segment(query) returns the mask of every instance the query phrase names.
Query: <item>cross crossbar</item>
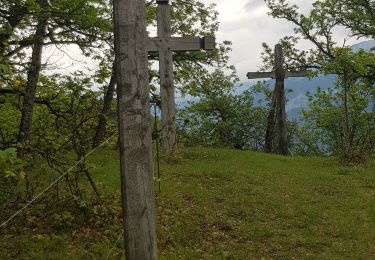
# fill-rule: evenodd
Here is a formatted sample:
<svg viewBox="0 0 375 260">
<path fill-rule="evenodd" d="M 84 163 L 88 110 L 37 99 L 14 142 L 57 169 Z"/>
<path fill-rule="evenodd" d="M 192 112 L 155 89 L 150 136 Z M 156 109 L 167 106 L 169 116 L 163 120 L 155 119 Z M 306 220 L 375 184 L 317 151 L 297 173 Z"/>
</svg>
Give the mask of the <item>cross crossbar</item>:
<svg viewBox="0 0 375 260">
<path fill-rule="evenodd" d="M 148 42 L 148 52 L 156 52 L 164 48 L 168 49 L 172 51 L 190 51 L 207 50 L 211 50 L 215 48 L 215 37 L 208 36 L 203 38 L 197 37 L 180 37 L 162 38 L 160 37 L 150 38 Z"/>
<path fill-rule="evenodd" d="M 252 79 L 269 78 L 275 78 L 275 72 L 251 72 L 247 73 L 247 75 L 248 79 Z"/>
<path fill-rule="evenodd" d="M 271 71 L 273 72 L 251 72 L 247 73 L 247 75 L 248 79 L 252 79 L 269 78 L 276 79 L 276 75 L 275 71 Z M 308 77 L 312 71 L 307 70 L 305 71 L 285 71 L 285 80 L 286 78 L 295 77 Z"/>
</svg>

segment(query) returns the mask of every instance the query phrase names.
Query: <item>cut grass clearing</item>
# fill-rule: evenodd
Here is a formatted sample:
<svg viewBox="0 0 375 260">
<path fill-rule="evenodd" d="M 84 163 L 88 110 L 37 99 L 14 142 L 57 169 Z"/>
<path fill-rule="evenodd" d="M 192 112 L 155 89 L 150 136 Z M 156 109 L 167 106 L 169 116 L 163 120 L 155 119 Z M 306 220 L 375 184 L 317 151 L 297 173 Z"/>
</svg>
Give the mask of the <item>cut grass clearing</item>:
<svg viewBox="0 0 375 260">
<path fill-rule="evenodd" d="M 244 259 L 304 259 L 308 258 L 319 259 L 373 259 L 375 255 L 375 167 L 374 160 L 364 167 L 352 168 L 340 167 L 333 158 L 310 158 L 296 157 L 290 158 L 260 153 L 219 149 L 192 148 L 184 150 L 173 164 L 161 164 L 161 194 L 155 189 L 156 199 L 158 243 L 160 259 L 219 259 L 223 258 Z M 0 238 L 0 259 L 11 256 L 21 259 L 105 259 L 116 241 L 121 228 L 120 221 L 115 221 L 112 226 L 99 229 L 80 228 L 56 230 L 28 229 L 15 233 L 10 230 Z M 109 150 L 103 150 L 90 158 L 93 175 L 100 189 L 105 196 L 112 196 L 113 200 L 106 200 L 106 204 L 120 205 L 119 198 L 119 178 L 117 152 Z M 122 257 L 122 241 L 111 252 L 109 259 L 118 259 Z M 44 222 L 45 227 L 53 224 Z"/>
</svg>

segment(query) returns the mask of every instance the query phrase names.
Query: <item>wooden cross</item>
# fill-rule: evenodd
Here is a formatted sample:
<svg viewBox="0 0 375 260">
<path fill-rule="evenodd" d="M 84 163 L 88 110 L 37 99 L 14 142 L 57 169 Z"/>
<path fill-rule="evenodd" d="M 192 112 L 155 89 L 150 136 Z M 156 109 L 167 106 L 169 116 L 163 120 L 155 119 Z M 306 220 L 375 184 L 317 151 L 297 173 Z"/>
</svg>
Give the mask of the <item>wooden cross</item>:
<svg viewBox="0 0 375 260">
<path fill-rule="evenodd" d="M 176 136 L 177 128 L 175 120 L 176 114 L 175 95 L 175 91 L 173 73 L 173 51 L 186 51 L 211 50 L 215 48 L 215 37 L 206 37 L 202 38 L 196 37 L 171 37 L 171 24 L 169 4 L 169 0 L 156 0 L 157 5 L 157 37 L 149 39 L 148 48 L 148 52 L 159 52 L 159 64 L 160 82 L 161 104 L 162 130 L 162 135 L 164 143 L 164 149 L 171 154 L 176 148 Z"/>
<path fill-rule="evenodd" d="M 288 142 L 287 121 L 285 107 L 285 93 L 284 80 L 289 77 L 306 77 L 312 72 L 307 70 L 305 71 L 286 71 L 283 67 L 284 58 L 283 57 L 282 47 L 280 43 L 275 46 L 275 64 L 274 71 L 270 72 L 249 72 L 246 76 L 250 79 L 269 78 L 276 79 L 275 87 L 272 98 L 271 109 L 268 116 L 267 121 L 267 127 L 265 141 L 265 152 L 272 152 L 273 144 L 273 135 L 276 122 L 277 123 L 278 145 L 278 152 L 283 155 L 289 155 Z M 274 117 L 276 112 L 276 118 Z"/>
</svg>

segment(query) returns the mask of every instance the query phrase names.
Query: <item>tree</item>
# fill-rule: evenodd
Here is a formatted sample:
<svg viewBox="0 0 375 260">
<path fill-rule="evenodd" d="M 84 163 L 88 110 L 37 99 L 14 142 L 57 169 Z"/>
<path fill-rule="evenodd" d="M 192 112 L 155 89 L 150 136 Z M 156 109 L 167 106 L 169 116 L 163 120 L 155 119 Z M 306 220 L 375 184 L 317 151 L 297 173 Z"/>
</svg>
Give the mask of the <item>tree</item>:
<svg viewBox="0 0 375 260">
<path fill-rule="evenodd" d="M 341 72 L 338 76 L 335 88 L 324 91 L 319 90 L 316 94 L 309 96 L 310 100 L 309 109 L 304 112 L 304 116 L 307 121 L 309 126 L 316 125 L 320 130 L 321 136 L 324 144 L 328 144 L 332 151 L 341 157 L 345 162 L 360 163 L 364 162 L 370 154 L 374 152 L 375 143 L 373 138 L 374 136 L 375 115 L 370 106 L 374 92 L 375 79 L 370 82 L 365 78 L 370 73 L 371 64 L 375 64 L 375 55 L 362 50 L 357 53 L 353 53 L 350 49 L 336 49 L 340 54 L 334 61 L 324 66 L 323 71 L 327 73 L 336 73 Z"/>
<path fill-rule="evenodd" d="M 336 18 L 339 24 L 343 25 L 351 31 L 352 36 L 359 37 L 369 37 L 375 39 L 375 2 L 370 0 L 351 0 L 347 1 L 331 0 L 326 1 L 320 1 L 315 4 L 320 5 L 324 10 L 332 16 Z"/>
<path fill-rule="evenodd" d="M 22 115 L 19 130 L 18 141 L 25 146 L 29 142 L 32 123 L 32 114 L 38 80 L 42 65 L 41 62 L 43 46 L 49 45 L 66 44 L 75 44 L 79 45 L 85 54 L 89 54 L 91 48 L 102 46 L 106 35 L 110 30 L 111 23 L 106 21 L 110 17 L 109 12 L 102 12 L 109 9 L 104 1 L 87 1 L 83 2 L 78 0 L 74 2 L 62 0 L 46 1 L 47 0 L 29 1 L 13 1 L 6 1 L 5 6 L 0 15 L 1 18 L 6 22 L 2 29 L 0 34 L 1 44 L 1 55 L 0 62 L 4 61 L 1 67 L 5 70 L 5 65 L 12 64 L 12 69 L 17 71 L 23 74 L 23 67 L 26 67 L 27 80 L 23 94 L 23 98 Z M 32 49 L 31 62 L 25 65 L 23 60 L 27 60 L 28 50 L 31 46 Z M 11 78 L 3 79 L 10 81 Z M 7 93 L 13 92 L 8 90 Z M 65 8 L 69 6 L 72 8 Z"/>
<path fill-rule="evenodd" d="M 284 0 L 265 0 L 271 11 L 270 14 L 275 17 L 285 19 L 295 24 L 295 32 L 297 36 L 286 37 L 281 41 L 287 50 L 289 66 L 300 68 L 316 68 L 316 73 L 333 74 L 337 75 L 337 83 L 334 91 L 329 91 L 324 94 L 318 92 L 315 96 L 311 96 L 311 103 L 316 98 L 321 101 L 324 95 L 326 100 L 330 96 L 332 104 L 325 102 L 320 104 L 324 111 L 328 113 L 330 107 L 336 106 L 340 123 L 333 127 L 328 127 L 328 117 L 320 117 L 327 119 L 327 124 L 318 124 L 318 128 L 323 131 L 330 129 L 333 131 L 330 137 L 336 145 L 324 143 L 337 155 L 341 155 L 345 162 L 362 162 L 372 149 L 359 149 L 360 142 L 365 142 L 367 147 L 373 146 L 367 141 L 369 134 L 359 130 L 367 127 L 363 120 L 356 120 L 363 117 L 369 118 L 369 122 L 374 123 L 368 113 L 368 108 L 374 96 L 374 68 L 372 58 L 374 54 L 362 51 L 358 53 L 352 53 L 349 48 L 343 48 L 336 43 L 333 38 L 333 32 L 339 26 L 346 26 L 350 31 L 350 35 L 365 36 L 371 36 L 371 23 L 373 26 L 373 13 L 367 11 L 375 6 L 367 1 L 346 1 L 344 5 L 343 1 L 314 1 L 312 9 L 308 15 L 299 14 L 297 5 L 290 5 Z M 301 37 L 311 42 L 314 47 L 307 51 L 300 51 L 295 46 Z M 267 45 L 265 45 L 265 56 L 270 57 Z M 362 17 L 358 14 L 363 11 L 366 17 L 362 22 Z M 349 13 L 353 21 L 349 22 Z M 269 58 L 265 58 L 266 65 Z M 355 140 L 361 140 L 358 144 Z M 364 30 L 360 30 L 362 25 Z M 307 113 L 312 117 L 312 113 Z M 362 9 L 368 6 L 366 10 Z"/>
<path fill-rule="evenodd" d="M 201 82 L 194 90 L 194 93 L 201 98 L 197 101 L 190 102 L 188 106 L 180 111 L 179 115 L 182 121 L 181 130 L 183 135 L 185 135 L 187 145 L 202 145 L 214 147 L 225 147 L 239 149 L 246 149 L 259 150 L 263 149 L 264 143 L 265 120 L 266 112 L 264 108 L 260 107 L 254 107 L 254 102 L 252 94 L 249 90 L 239 94 L 235 94 L 235 85 L 237 78 L 234 73 L 227 75 L 221 70 L 217 70 L 212 73 L 205 76 Z"/>
<path fill-rule="evenodd" d="M 226 41 L 218 45 L 217 49 L 210 51 L 179 52 L 174 54 L 173 60 L 174 64 L 175 82 L 181 92 L 186 93 L 193 91 L 194 85 L 198 84 L 200 78 L 208 72 L 207 66 L 214 67 L 223 67 L 227 66 L 228 56 L 230 49 L 230 42 Z M 202 1 L 194 1 L 194 4 L 188 1 L 182 0 L 171 1 L 172 7 L 171 9 L 172 31 L 172 35 L 193 35 L 203 37 L 209 35 L 214 35 L 218 30 L 217 12 L 214 4 L 207 4 Z M 102 140 L 105 135 L 106 123 L 105 119 L 109 114 L 114 95 L 115 83 L 114 85 L 113 76 L 108 75 L 107 84 L 104 89 L 103 108 L 99 118 L 96 132 L 93 144 L 94 148 Z M 148 26 L 156 26 L 156 5 L 151 1 L 147 6 L 147 18 Z M 151 72 L 149 78 L 152 85 L 157 86 L 159 78 L 157 71 L 151 70 L 152 66 L 149 66 Z M 151 52 L 148 57 L 151 65 L 158 61 L 158 56 Z M 112 64 L 113 58 L 113 52 L 108 52 L 106 60 L 110 60 L 106 64 Z M 113 70 L 109 67 L 108 70 Z"/>
<path fill-rule="evenodd" d="M 21 119 L 19 131 L 18 142 L 24 145 L 29 141 L 31 128 L 33 108 L 35 97 L 36 89 L 41 69 L 42 56 L 42 52 L 44 40 L 44 36 L 46 32 L 48 19 L 44 14 L 40 13 L 37 22 L 36 31 L 33 37 L 33 44 L 31 61 L 30 65 L 28 69 L 27 79 L 25 91 L 23 98 L 22 114 Z M 44 12 L 47 11 L 48 5 L 48 0 L 39 0 L 38 2 L 39 8 L 43 10 Z M 21 157 L 25 150 L 21 148 Z"/>
</svg>

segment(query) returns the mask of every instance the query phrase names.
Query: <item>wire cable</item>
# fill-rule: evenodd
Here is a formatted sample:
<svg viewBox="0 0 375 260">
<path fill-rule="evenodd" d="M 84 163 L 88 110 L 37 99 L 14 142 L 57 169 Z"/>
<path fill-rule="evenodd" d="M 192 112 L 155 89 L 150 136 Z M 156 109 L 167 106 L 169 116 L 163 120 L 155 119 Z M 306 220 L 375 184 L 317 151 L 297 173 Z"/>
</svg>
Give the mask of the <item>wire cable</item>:
<svg viewBox="0 0 375 260">
<path fill-rule="evenodd" d="M 155 103 L 154 108 L 154 128 L 155 128 L 154 130 L 156 134 L 155 143 L 156 141 L 156 150 L 157 168 L 157 178 L 159 193 L 161 192 L 161 187 L 160 170 L 160 160 L 159 143 L 159 134 L 157 122 L 157 106 Z"/>
<path fill-rule="evenodd" d="M 113 246 L 110 250 L 106 258 L 106 260 L 108 260 L 112 252 L 117 245 L 120 239 L 123 235 L 123 232 L 121 232 Z"/>
<path fill-rule="evenodd" d="M 70 168 L 67 171 L 54 181 L 46 188 L 31 200 L 24 206 L 4 222 L 0 225 L 0 228 L 5 227 L 8 223 L 22 212 L 27 208 L 41 196 L 59 182 L 63 178 L 67 175 L 78 165 L 91 154 L 98 149 L 108 142 L 116 135 L 117 135 L 117 131 L 116 133 L 102 143 L 98 146 L 89 152 L 74 165 Z"/>
</svg>

